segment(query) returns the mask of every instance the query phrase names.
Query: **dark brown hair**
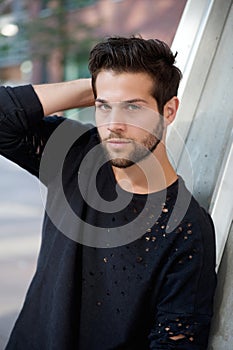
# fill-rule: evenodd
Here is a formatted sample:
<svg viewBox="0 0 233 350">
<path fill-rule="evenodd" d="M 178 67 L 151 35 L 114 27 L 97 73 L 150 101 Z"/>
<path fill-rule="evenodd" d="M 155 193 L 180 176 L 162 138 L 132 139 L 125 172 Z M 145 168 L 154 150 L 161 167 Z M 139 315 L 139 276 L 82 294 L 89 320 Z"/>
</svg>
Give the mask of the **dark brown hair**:
<svg viewBox="0 0 233 350">
<path fill-rule="evenodd" d="M 159 111 L 162 115 L 164 105 L 174 96 L 176 96 L 182 75 L 180 70 L 174 65 L 176 55 L 173 54 L 167 44 L 157 39 L 145 39 L 133 36 L 128 38 L 124 37 L 111 37 L 99 43 L 91 50 L 89 60 L 89 69 L 92 76 L 92 85 L 95 98 L 97 94 L 96 89 L 96 79 L 99 72 L 103 70 L 111 70 L 118 73 L 125 72 L 130 72 L 134 73 L 143 72 L 147 73 L 154 80 L 154 88 L 151 95 L 156 99 Z"/>
</svg>

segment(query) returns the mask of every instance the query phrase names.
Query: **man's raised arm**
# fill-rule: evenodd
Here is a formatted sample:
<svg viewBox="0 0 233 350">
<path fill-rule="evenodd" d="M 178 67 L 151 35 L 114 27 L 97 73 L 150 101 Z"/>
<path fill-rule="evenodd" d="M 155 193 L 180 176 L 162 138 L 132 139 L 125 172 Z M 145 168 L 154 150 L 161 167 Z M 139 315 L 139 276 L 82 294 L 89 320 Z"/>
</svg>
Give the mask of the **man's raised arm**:
<svg viewBox="0 0 233 350">
<path fill-rule="evenodd" d="M 44 111 L 44 115 L 49 115 L 61 111 L 74 108 L 85 107 L 94 105 L 94 98 L 91 85 L 91 79 L 80 79 L 66 82 L 37 85 L 33 86 L 37 95 L 41 102 Z"/>
</svg>

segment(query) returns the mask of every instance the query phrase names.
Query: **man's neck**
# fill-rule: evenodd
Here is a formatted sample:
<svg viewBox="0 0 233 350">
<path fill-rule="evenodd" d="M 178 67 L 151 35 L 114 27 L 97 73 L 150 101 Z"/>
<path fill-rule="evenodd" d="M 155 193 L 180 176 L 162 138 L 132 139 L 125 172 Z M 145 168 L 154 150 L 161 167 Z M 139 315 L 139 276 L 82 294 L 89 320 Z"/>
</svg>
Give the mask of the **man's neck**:
<svg viewBox="0 0 233 350">
<path fill-rule="evenodd" d="M 164 145 L 161 143 L 152 154 L 147 157 L 138 163 L 131 166 L 127 168 L 112 167 L 116 180 L 120 187 L 129 192 L 142 194 L 146 194 L 150 193 L 157 192 L 166 188 L 177 180 L 177 175 L 168 158 L 166 152 Z"/>
</svg>

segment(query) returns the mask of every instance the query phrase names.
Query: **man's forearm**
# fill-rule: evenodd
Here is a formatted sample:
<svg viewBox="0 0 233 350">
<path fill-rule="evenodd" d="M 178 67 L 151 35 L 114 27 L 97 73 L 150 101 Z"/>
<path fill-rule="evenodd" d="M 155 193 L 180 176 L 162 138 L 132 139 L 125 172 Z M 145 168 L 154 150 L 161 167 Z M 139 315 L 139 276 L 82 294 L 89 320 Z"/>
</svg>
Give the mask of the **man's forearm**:
<svg viewBox="0 0 233 350">
<path fill-rule="evenodd" d="M 80 79 L 66 82 L 36 85 L 33 86 L 37 95 L 41 102 L 44 111 L 44 115 L 50 115 L 50 114 L 69 109 L 82 107 L 94 105 L 94 99 L 92 91 L 91 83 L 91 79 Z"/>
</svg>

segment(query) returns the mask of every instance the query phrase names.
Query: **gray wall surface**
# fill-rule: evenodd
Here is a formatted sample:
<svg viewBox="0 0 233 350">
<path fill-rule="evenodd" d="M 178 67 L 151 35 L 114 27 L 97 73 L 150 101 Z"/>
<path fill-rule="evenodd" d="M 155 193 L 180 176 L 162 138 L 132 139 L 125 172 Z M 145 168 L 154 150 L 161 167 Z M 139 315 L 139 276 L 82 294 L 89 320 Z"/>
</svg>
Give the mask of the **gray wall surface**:
<svg viewBox="0 0 233 350">
<path fill-rule="evenodd" d="M 180 52 L 187 51 L 187 60 L 180 65 L 184 72 L 180 110 L 177 116 L 174 129 L 170 134 L 168 139 L 172 155 L 177 165 L 177 172 L 181 174 L 189 188 L 201 205 L 210 211 L 214 220 L 216 231 L 217 259 L 220 263 L 218 273 L 218 283 L 215 301 L 215 307 L 208 350 L 233 350 L 233 344 L 233 231 L 232 222 L 233 218 L 232 143 L 233 117 L 233 12 L 232 0 L 189 0 L 187 8 L 183 16 L 183 21 L 174 41 L 174 50 Z M 190 31 L 189 36 L 192 40 L 186 37 L 185 30 Z M 180 139 L 180 147 L 175 146 Z M 231 154 L 231 158 L 227 157 Z"/>
<path fill-rule="evenodd" d="M 233 7 L 231 7 L 221 35 L 219 43 L 208 74 L 196 111 L 189 133 L 186 143 L 186 147 L 194 165 L 193 168 L 194 188 L 193 192 L 200 203 L 208 209 L 219 172 L 227 144 L 230 138 L 233 125 L 233 106 L 232 102 L 233 84 L 233 41 L 232 37 L 233 29 Z M 186 167 L 182 163 L 183 159 L 181 159 L 180 166 L 182 168 Z M 198 84 L 198 75 L 195 83 Z M 190 94 L 190 100 L 193 95 Z"/>
<path fill-rule="evenodd" d="M 178 119 L 177 124 L 177 129 L 180 130 L 184 129 L 184 123 L 188 124 L 188 131 L 185 136 L 185 145 L 180 156 L 178 164 L 178 173 L 182 174 L 187 183 L 193 178 L 193 188 L 190 188 L 198 201 L 202 205 L 208 210 L 228 142 L 231 137 L 233 125 L 233 106 L 232 102 L 233 82 L 233 9 L 232 2 L 228 0 L 216 0 L 214 2 L 199 44 L 190 74 L 181 101 L 181 114 Z M 191 167 L 187 168 L 187 153 L 191 162 Z M 195 106 L 192 106 L 194 100 L 196 101 Z M 203 82 L 203 75 L 205 78 Z"/>
<path fill-rule="evenodd" d="M 232 267 L 233 247 L 233 226 L 232 224 L 231 229 L 224 252 L 223 259 L 222 259 L 218 274 L 218 285 L 215 300 L 215 304 L 214 317 L 210 337 L 208 350 L 233 350 L 233 271 Z"/>
</svg>

